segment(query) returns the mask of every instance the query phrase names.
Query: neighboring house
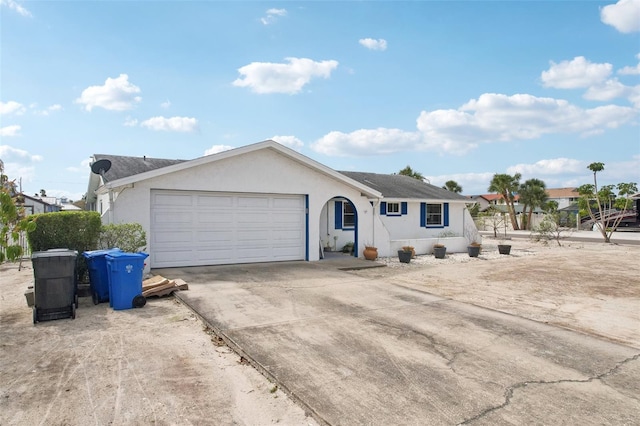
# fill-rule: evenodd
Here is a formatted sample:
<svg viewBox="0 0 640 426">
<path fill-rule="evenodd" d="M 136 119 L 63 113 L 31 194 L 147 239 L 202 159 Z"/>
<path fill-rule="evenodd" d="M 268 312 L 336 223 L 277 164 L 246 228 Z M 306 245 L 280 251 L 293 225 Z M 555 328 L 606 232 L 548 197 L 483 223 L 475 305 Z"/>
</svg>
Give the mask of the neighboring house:
<svg viewBox="0 0 640 426">
<path fill-rule="evenodd" d="M 558 204 L 558 209 L 564 209 L 572 205 L 576 204 L 579 198 L 579 194 L 576 188 L 550 188 L 546 190 L 548 201 L 556 201 Z"/>
<path fill-rule="evenodd" d="M 27 215 L 45 213 L 55 212 L 60 211 L 61 206 L 55 204 L 55 197 L 54 199 L 54 203 L 50 203 L 44 200 L 39 197 L 32 197 L 23 193 L 18 195 L 23 202 L 22 207 L 24 207 Z"/>
<path fill-rule="evenodd" d="M 501 194 L 492 193 L 488 194 L 477 195 L 473 197 L 476 198 L 480 197 L 488 202 L 490 204 L 486 207 L 492 206 L 490 205 L 495 206 L 506 205 L 504 198 Z M 516 194 L 514 197 L 514 205 L 519 204 L 519 196 Z M 480 209 L 485 211 L 486 209 Z"/>
<path fill-rule="evenodd" d="M 396 255 L 395 250 L 404 245 L 413 245 L 418 253 L 428 253 L 442 232 L 458 235 L 446 240 L 448 251 L 465 251 L 468 240 L 478 234 L 467 210 L 465 197 L 405 176 L 347 172 L 338 172 L 278 143 L 270 140 L 188 161 L 102 155 L 93 156 L 103 170 L 91 176 L 86 200 L 87 209 L 100 211 L 104 223 L 140 223 L 147 234 L 148 268 L 298 260 L 319 260 L 324 246 L 340 248 L 348 242 L 354 242 L 354 255 L 361 257 L 365 244 L 376 245 L 380 257 Z"/>
<path fill-rule="evenodd" d="M 490 199 L 483 195 L 474 195 L 472 196 L 467 196 L 468 201 L 472 204 L 478 204 L 479 207 L 479 211 L 485 211 L 492 203 Z"/>
</svg>

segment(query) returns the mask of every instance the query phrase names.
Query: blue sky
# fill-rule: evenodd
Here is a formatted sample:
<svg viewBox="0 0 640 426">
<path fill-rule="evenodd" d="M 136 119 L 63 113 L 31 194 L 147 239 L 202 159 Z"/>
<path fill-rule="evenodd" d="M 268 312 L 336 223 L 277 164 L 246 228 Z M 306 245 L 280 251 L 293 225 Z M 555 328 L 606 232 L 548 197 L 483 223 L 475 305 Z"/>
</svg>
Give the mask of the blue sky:
<svg viewBox="0 0 640 426">
<path fill-rule="evenodd" d="M 90 1 L 34 1 L 0 0 L 0 157 L 10 178 L 21 179 L 23 192 L 31 195 L 45 189 L 48 195 L 78 200 L 87 190 L 90 156 L 104 154 L 190 159 L 271 138 L 337 170 L 394 173 L 409 165 L 438 186 L 453 178 L 467 195 L 485 193 L 494 173 L 522 173 L 523 179 L 540 178 L 550 187 L 569 187 L 592 182 L 586 165 L 596 161 L 606 163 L 599 183 L 640 182 L 640 0 L 600 1 L 366 1 L 360 2 Z"/>
</svg>

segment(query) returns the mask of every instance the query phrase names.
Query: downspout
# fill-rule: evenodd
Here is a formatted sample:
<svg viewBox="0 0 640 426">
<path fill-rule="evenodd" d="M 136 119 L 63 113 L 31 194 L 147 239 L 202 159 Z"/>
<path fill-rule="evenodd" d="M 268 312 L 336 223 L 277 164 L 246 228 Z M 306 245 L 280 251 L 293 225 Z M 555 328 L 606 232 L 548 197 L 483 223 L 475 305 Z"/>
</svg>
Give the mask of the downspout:
<svg viewBox="0 0 640 426">
<path fill-rule="evenodd" d="M 374 200 L 372 213 L 373 211 L 372 224 L 372 240 L 373 238 L 372 245 L 377 248 L 375 241 L 375 228 L 376 210 L 382 199 L 378 198 Z"/>
<path fill-rule="evenodd" d="M 108 218 L 109 225 L 114 223 L 114 215 L 113 211 L 114 205 L 113 188 L 109 188 L 108 197 L 109 201 Z"/>
</svg>

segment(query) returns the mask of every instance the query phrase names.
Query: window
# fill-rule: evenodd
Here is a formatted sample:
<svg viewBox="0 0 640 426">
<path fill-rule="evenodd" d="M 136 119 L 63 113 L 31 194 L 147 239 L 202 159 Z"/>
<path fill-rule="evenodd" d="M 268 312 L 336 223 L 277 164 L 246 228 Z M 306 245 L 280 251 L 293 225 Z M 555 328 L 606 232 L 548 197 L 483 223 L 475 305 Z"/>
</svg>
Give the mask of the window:
<svg viewBox="0 0 640 426">
<path fill-rule="evenodd" d="M 380 214 L 384 216 L 398 216 L 407 215 L 408 208 L 407 206 L 407 202 L 380 202 Z"/>
<path fill-rule="evenodd" d="M 352 204 L 348 202 L 344 202 L 343 205 L 343 220 L 342 224 L 343 228 L 354 228 L 355 226 L 355 215 L 354 211 L 353 206 Z"/>
<path fill-rule="evenodd" d="M 432 204 L 424 202 L 420 204 L 420 227 L 439 228 L 444 228 L 449 226 L 449 203 L 434 203 Z"/>
<path fill-rule="evenodd" d="M 426 204 L 426 226 L 439 226 L 443 224 L 442 217 L 442 204 Z"/>
<path fill-rule="evenodd" d="M 398 203 L 387 203 L 387 214 L 400 214 L 400 204 Z"/>
</svg>

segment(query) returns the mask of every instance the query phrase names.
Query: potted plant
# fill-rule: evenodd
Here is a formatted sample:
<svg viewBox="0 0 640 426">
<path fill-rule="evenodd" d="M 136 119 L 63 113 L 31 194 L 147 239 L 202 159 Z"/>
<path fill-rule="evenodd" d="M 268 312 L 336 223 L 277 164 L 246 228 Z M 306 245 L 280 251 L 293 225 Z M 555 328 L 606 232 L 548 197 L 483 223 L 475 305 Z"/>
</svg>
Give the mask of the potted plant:
<svg viewBox="0 0 640 426">
<path fill-rule="evenodd" d="M 509 255 L 510 254 L 511 246 L 510 244 L 505 244 L 504 241 L 500 241 L 500 242 L 498 245 L 499 254 L 505 255 Z"/>
<path fill-rule="evenodd" d="M 412 254 L 411 259 L 412 257 L 412 259 L 416 257 L 415 248 L 412 246 L 404 246 L 401 248 L 405 251 L 410 251 Z"/>
<path fill-rule="evenodd" d="M 435 258 L 442 259 L 444 259 L 446 254 L 446 246 L 442 244 L 438 243 L 437 243 L 433 245 L 433 250 Z"/>
<path fill-rule="evenodd" d="M 481 244 L 476 241 L 472 241 L 468 246 L 468 255 L 471 257 L 478 257 L 481 250 Z"/>
<path fill-rule="evenodd" d="M 365 244 L 365 247 L 363 251 L 363 254 L 366 260 L 375 260 L 378 256 L 378 254 L 377 247 L 367 244 Z"/>
<path fill-rule="evenodd" d="M 401 250 L 398 250 L 398 254 L 399 260 L 402 263 L 410 263 L 410 261 L 413 256 L 413 254 L 412 247 L 408 246 L 404 246 Z"/>
</svg>

